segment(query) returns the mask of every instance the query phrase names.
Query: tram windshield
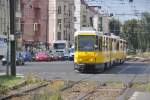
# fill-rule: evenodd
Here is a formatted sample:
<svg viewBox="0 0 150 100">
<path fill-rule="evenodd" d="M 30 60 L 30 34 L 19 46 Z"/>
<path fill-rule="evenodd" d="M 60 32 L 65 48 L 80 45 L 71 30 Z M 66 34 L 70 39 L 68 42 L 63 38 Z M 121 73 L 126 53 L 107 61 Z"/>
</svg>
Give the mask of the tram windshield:
<svg viewBox="0 0 150 100">
<path fill-rule="evenodd" d="M 81 51 L 94 51 L 95 49 L 95 47 L 93 47 L 97 44 L 96 41 L 96 36 L 79 36 L 78 39 L 78 50 Z"/>
</svg>

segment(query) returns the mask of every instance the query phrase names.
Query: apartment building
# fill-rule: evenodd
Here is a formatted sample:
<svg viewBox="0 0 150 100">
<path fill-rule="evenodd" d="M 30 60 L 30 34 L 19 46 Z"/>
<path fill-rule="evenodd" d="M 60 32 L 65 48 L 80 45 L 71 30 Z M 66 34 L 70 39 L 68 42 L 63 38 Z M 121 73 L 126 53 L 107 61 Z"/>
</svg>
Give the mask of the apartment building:
<svg viewBox="0 0 150 100">
<path fill-rule="evenodd" d="M 16 25 L 15 29 L 16 28 L 15 30 L 16 32 L 15 31 L 17 44 L 17 49 L 21 49 L 22 47 L 22 38 L 21 25 L 21 16 L 22 18 L 21 9 L 21 0 L 16 0 L 16 7 L 15 11 L 16 9 L 15 17 L 16 15 L 15 21 Z M 8 1 L 10 0 L 6 0 Z"/>
<path fill-rule="evenodd" d="M 0 0 L 0 34 L 7 35 L 8 34 L 10 30 L 9 31 L 10 27 L 9 29 L 10 26 L 9 21 L 10 19 L 9 12 L 10 14 L 9 10 L 10 12 L 9 5 L 9 0 Z M 21 22 L 20 24 L 21 17 L 20 2 L 20 0 L 16 0 L 16 18 L 15 19 L 16 25 L 15 29 L 16 28 L 15 32 L 16 31 L 15 33 L 17 38 L 16 37 L 17 41 L 17 49 L 18 47 L 21 48 L 22 44 L 21 40 L 22 42 L 20 35 L 21 37 Z"/>
<path fill-rule="evenodd" d="M 21 0 L 21 10 L 22 14 L 21 23 L 21 27 L 22 37 L 23 45 L 25 45 L 25 47 L 32 46 L 36 46 L 41 45 L 45 46 L 48 41 L 48 26 L 47 28 L 48 22 L 48 0 Z"/>
<path fill-rule="evenodd" d="M 9 9 L 9 0 L 0 0 L 0 34 L 5 34 L 9 32 L 8 28 L 9 30 L 9 18 L 10 20 L 9 12 L 10 14 Z M 16 34 L 20 34 L 21 25 L 20 22 L 21 17 L 20 4 L 20 0 L 16 0 Z"/>
<path fill-rule="evenodd" d="M 84 1 L 86 0 L 75 0 L 75 7 L 74 18 L 75 20 L 74 25 L 75 31 L 83 29 L 81 28 L 84 27 L 91 27 L 98 31 L 103 31 L 104 33 L 108 33 L 109 31 L 109 17 L 105 15 L 105 17 L 102 12 L 101 14 L 101 12 L 100 9 L 101 11 L 100 7 L 94 6 L 90 6 Z"/>
<path fill-rule="evenodd" d="M 82 27 L 93 27 L 93 16 L 95 15 L 95 11 L 92 11 L 95 9 L 91 9 L 87 3 L 83 0 L 75 0 L 75 8 L 74 17 L 75 21 L 74 24 L 75 31 L 80 30 L 81 30 Z"/>
<path fill-rule="evenodd" d="M 52 43 L 53 41 L 60 40 L 66 40 L 72 42 L 73 42 L 74 24 L 74 0 L 49 0 L 49 20 L 48 18 L 49 22 L 49 42 Z"/>
<path fill-rule="evenodd" d="M 9 23 L 9 4 L 8 0 L 0 0 L 0 34 L 7 34 L 9 30 L 8 31 Z"/>
<path fill-rule="evenodd" d="M 97 11 L 97 12 L 93 17 L 93 26 L 96 31 L 101 31 L 105 33 L 109 33 L 109 23 L 110 19 L 109 15 L 105 13 L 104 15 L 101 10 L 102 9 L 98 9 L 97 7 L 95 7 L 95 11 Z"/>
</svg>

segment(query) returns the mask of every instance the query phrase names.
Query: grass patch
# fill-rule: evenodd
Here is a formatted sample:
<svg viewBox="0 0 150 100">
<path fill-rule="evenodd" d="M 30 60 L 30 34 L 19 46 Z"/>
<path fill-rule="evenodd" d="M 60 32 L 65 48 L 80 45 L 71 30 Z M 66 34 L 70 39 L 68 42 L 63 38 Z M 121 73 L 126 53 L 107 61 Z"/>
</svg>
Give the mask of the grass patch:
<svg viewBox="0 0 150 100">
<path fill-rule="evenodd" d="M 46 90 L 42 93 L 33 95 L 31 98 L 31 100 L 62 100 L 61 95 L 58 91 L 53 92 L 51 91 Z"/>
<path fill-rule="evenodd" d="M 146 83 L 133 83 L 131 87 L 132 88 L 138 89 L 142 89 L 147 92 L 150 92 L 150 82 Z"/>
<path fill-rule="evenodd" d="M 55 80 L 51 81 L 51 83 L 49 85 L 50 88 L 58 91 L 58 90 L 62 89 L 65 85 L 65 81 L 61 80 Z"/>
<path fill-rule="evenodd" d="M 144 52 L 143 55 L 145 57 L 150 57 L 150 52 Z"/>
<path fill-rule="evenodd" d="M 14 86 L 18 85 L 24 80 L 19 77 L 11 76 L 3 75 L 1 76 L 0 77 L 0 93 L 5 93 L 11 88 Z"/>
<path fill-rule="evenodd" d="M 110 86 L 116 88 L 123 88 L 124 87 L 124 83 L 120 81 L 115 82 L 111 81 L 107 81 L 109 82 L 106 82 L 106 86 Z"/>
<path fill-rule="evenodd" d="M 39 83 L 40 84 L 44 84 L 49 83 L 47 81 L 33 75 L 33 73 L 29 72 L 25 77 L 26 83 L 27 85 Z"/>
</svg>

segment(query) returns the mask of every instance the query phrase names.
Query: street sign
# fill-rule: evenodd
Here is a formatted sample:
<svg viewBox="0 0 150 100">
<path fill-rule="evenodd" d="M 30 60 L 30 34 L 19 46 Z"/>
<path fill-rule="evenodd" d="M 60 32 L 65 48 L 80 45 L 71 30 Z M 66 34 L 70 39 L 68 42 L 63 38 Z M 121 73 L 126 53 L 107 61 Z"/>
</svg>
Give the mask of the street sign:
<svg viewBox="0 0 150 100">
<path fill-rule="evenodd" d="M 14 38 L 14 35 L 10 35 L 10 40 L 12 41 L 16 40 Z"/>
</svg>

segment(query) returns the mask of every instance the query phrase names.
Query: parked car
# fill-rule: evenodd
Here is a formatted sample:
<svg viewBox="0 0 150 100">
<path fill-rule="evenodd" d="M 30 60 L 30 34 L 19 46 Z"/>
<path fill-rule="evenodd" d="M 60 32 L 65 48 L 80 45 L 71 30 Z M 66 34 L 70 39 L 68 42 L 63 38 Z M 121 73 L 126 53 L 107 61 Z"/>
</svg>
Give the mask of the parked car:
<svg viewBox="0 0 150 100">
<path fill-rule="evenodd" d="M 69 53 L 64 53 L 64 60 L 69 60 L 70 56 Z"/>
<path fill-rule="evenodd" d="M 23 54 L 23 57 L 25 62 L 30 61 L 32 61 L 32 56 L 30 52 L 29 51 L 25 51 L 21 54 Z"/>
<path fill-rule="evenodd" d="M 64 57 L 62 53 L 54 52 L 56 53 L 50 53 L 50 57 L 51 61 L 63 61 L 64 59 Z"/>
<path fill-rule="evenodd" d="M 24 59 L 22 53 L 21 52 L 17 52 L 16 55 L 16 65 L 24 65 L 25 63 L 24 64 Z"/>
<path fill-rule="evenodd" d="M 35 59 L 34 57 L 35 61 L 49 61 L 50 60 L 49 55 L 45 52 L 44 52 L 40 51 L 42 52 L 37 52 L 35 55 Z"/>
<path fill-rule="evenodd" d="M 64 54 L 61 52 L 55 54 L 58 56 L 58 61 L 63 61 L 64 59 Z"/>
<path fill-rule="evenodd" d="M 24 65 L 25 64 L 24 61 L 23 56 L 21 52 L 16 52 L 16 65 Z M 7 57 L 6 56 L 2 58 L 2 65 L 7 65 Z M 10 62 L 9 63 L 10 65 Z"/>
</svg>

